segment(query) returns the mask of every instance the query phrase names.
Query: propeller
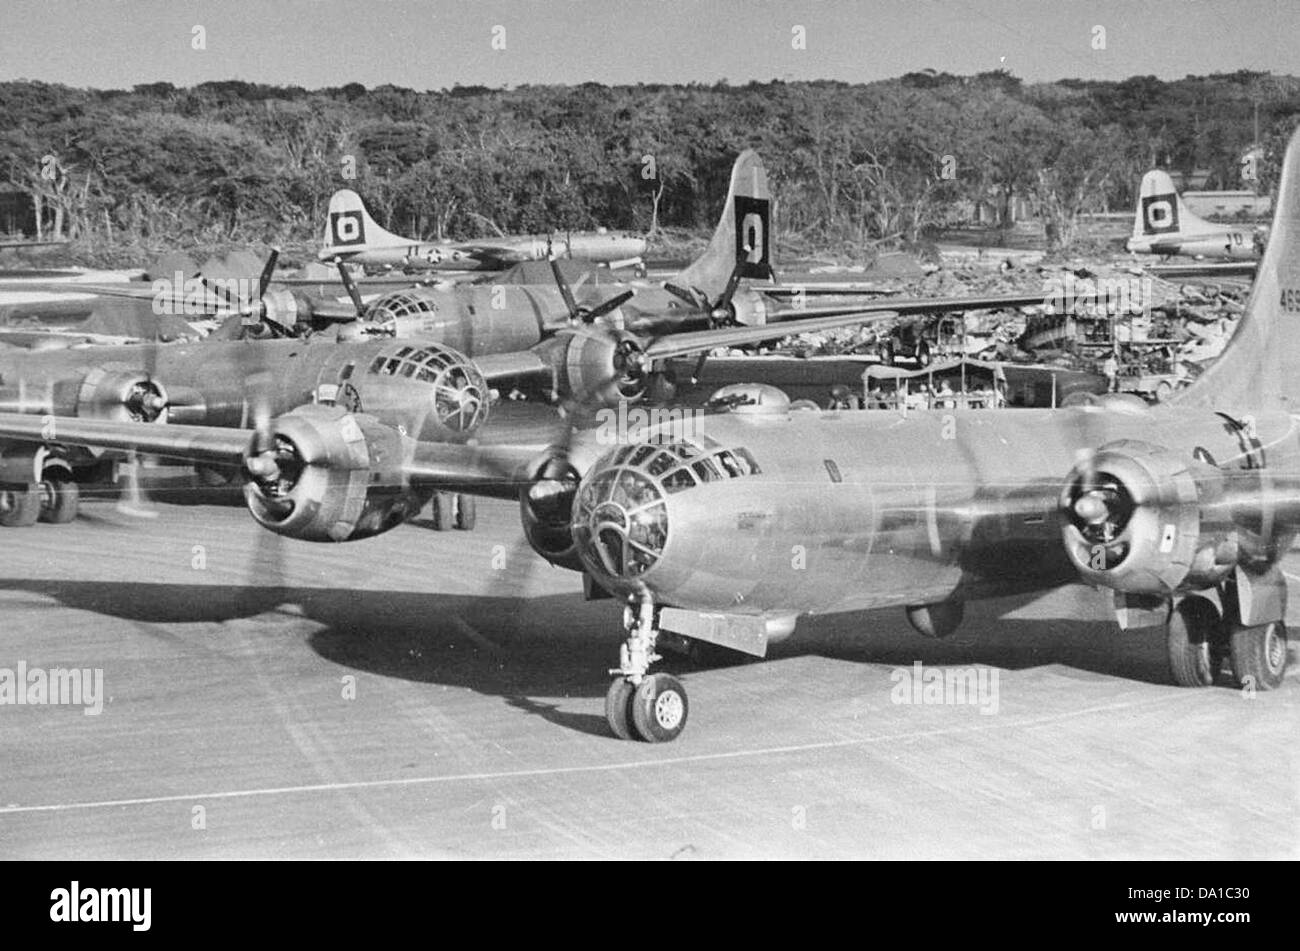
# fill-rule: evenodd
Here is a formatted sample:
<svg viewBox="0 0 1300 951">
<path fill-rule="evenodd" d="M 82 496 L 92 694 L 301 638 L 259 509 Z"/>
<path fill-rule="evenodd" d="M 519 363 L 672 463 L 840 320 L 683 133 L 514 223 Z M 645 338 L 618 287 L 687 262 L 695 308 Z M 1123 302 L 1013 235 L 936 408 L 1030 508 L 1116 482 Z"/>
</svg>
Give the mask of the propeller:
<svg viewBox="0 0 1300 951">
<path fill-rule="evenodd" d="M 272 414 L 270 388 L 272 379 L 268 371 L 262 369 L 249 374 L 245 380 L 249 418 L 253 433 L 245 468 L 254 481 L 258 483 L 271 503 L 279 493 L 279 483 L 286 475 L 286 464 L 296 459 L 296 449 L 289 444 L 274 437 L 272 429 Z"/>
<path fill-rule="evenodd" d="M 206 277 L 200 278 L 203 286 L 221 299 L 234 311 L 240 315 L 242 326 L 254 336 L 260 336 L 263 329 L 269 330 L 272 336 L 290 337 L 294 335 L 294 330 L 272 317 L 265 296 L 273 276 L 280 252 L 280 248 L 276 247 L 271 250 L 259 277 L 256 297 L 251 301 L 236 301 L 228 290 L 212 282 Z"/>
<path fill-rule="evenodd" d="M 1109 567 L 1121 561 L 1127 552 L 1127 545 L 1119 538 L 1132 518 L 1138 504 L 1124 484 L 1112 474 L 1098 470 L 1094 453 L 1080 453 L 1078 474 L 1069 488 L 1064 507 L 1066 516 Z"/>
<path fill-rule="evenodd" d="M 244 382 L 247 417 L 253 433 L 243 467 L 251 485 L 246 491 L 256 488 L 267 511 L 275 517 L 288 516 L 293 505 L 285 496 L 302 474 L 304 465 L 297 446 L 287 440 L 276 437 L 273 430 L 275 377 L 264 346 L 253 344 L 247 348 Z M 253 556 L 249 563 L 244 600 L 250 612 L 264 610 L 278 601 L 279 594 L 268 596 L 268 589 L 277 593 L 285 588 L 284 553 L 285 538 L 277 533 L 258 527 L 256 531 Z"/>
<path fill-rule="evenodd" d="M 710 323 L 714 325 L 729 323 L 734 320 L 735 314 L 732 301 L 742 279 L 745 262 L 738 260 L 734 266 L 723 291 L 716 300 L 710 302 L 706 294 L 701 291 L 693 292 L 672 283 L 662 285 L 666 291 L 684 302 L 695 311 L 707 313 Z"/>
<path fill-rule="evenodd" d="M 144 348 L 144 372 L 150 384 L 138 383 L 132 387 L 123 404 L 132 417 L 141 421 L 154 422 L 167 410 L 168 402 L 155 385 L 159 342 L 155 340 Z M 137 450 L 132 449 L 127 452 L 125 461 L 119 464 L 116 472 L 123 488 L 115 509 L 126 517 L 151 519 L 158 517 L 158 510 L 142 489 L 141 478 L 144 462 Z"/>
<path fill-rule="evenodd" d="M 602 302 L 594 307 L 588 307 L 578 304 L 567 281 L 562 272 L 557 258 L 553 254 L 549 259 L 551 270 L 565 304 L 570 320 L 576 323 L 592 323 L 599 318 L 614 311 L 635 296 L 635 289 L 630 288 Z"/>
</svg>

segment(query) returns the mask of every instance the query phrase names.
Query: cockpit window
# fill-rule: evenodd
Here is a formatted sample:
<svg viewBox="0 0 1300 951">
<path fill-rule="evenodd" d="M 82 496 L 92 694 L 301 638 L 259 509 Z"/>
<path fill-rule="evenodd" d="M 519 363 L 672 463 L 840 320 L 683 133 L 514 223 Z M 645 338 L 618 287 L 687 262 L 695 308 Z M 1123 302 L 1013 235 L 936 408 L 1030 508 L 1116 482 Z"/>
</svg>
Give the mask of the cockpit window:
<svg viewBox="0 0 1300 951">
<path fill-rule="evenodd" d="M 638 468 L 654 479 L 658 479 L 670 494 L 698 485 L 761 474 L 761 469 L 751 453 L 743 448 L 721 449 L 712 439 L 707 446 L 681 440 L 665 445 L 646 444 L 624 447 L 616 451 L 611 458 L 611 465 Z"/>
<path fill-rule="evenodd" d="M 733 478 L 760 474 L 761 471 L 750 453 L 742 447 L 734 450 L 725 450 L 717 454 L 716 458 L 729 478 Z"/>
<path fill-rule="evenodd" d="M 628 456 L 628 465 L 641 465 L 656 452 L 655 447 L 643 445 L 636 447 L 634 451 Z"/>
<path fill-rule="evenodd" d="M 702 483 L 722 481 L 724 477 L 711 460 L 707 459 L 694 463 L 692 469 Z"/>
<path fill-rule="evenodd" d="M 716 459 L 729 478 L 735 478 L 749 473 L 744 471 L 734 454 L 729 452 L 724 451 L 717 454 Z"/>
<path fill-rule="evenodd" d="M 441 373 L 455 362 L 446 352 L 437 349 L 402 346 L 391 354 L 380 354 L 370 363 L 369 372 L 375 374 L 395 375 L 399 374 L 405 377 L 414 377 L 424 382 L 435 382 Z"/>
<path fill-rule="evenodd" d="M 693 487 L 697 483 L 689 469 L 679 469 L 662 479 L 662 483 L 666 491 L 671 494 Z"/>
<path fill-rule="evenodd" d="M 661 475 L 677 465 L 678 461 L 671 455 L 665 452 L 658 452 L 645 466 L 646 471 L 651 475 L 657 477 Z"/>
</svg>

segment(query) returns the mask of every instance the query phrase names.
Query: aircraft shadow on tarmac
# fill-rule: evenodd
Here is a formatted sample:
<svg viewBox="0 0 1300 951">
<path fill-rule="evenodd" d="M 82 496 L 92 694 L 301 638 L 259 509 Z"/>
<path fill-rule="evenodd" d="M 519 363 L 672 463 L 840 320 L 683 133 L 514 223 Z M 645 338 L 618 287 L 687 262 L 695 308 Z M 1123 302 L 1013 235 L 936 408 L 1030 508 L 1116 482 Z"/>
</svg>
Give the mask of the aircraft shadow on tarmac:
<svg viewBox="0 0 1300 951">
<path fill-rule="evenodd" d="M 156 636 L 192 644 L 212 635 L 200 632 L 181 636 L 175 625 L 267 620 L 270 631 L 286 616 L 304 619 L 305 642 L 321 657 L 343 667 L 381 676 L 469 689 L 581 732 L 607 735 L 603 716 L 563 712 L 547 698 L 602 697 L 621 637 L 619 604 L 611 601 L 584 602 L 576 595 L 563 594 L 529 598 L 316 588 L 0 579 L 0 590 L 23 591 L 53 599 L 65 607 L 162 627 Z M 1085 678 L 1102 675 L 1169 685 L 1162 637 L 1158 631 L 1122 632 L 1104 621 L 1006 617 L 1035 599 L 1026 597 L 971 604 L 964 628 L 946 641 L 927 640 L 911 631 L 898 608 L 804 619 L 793 637 L 771 649 L 768 663 L 809 655 L 882 666 L 983 664 L 1013 671 L 1058 664 Z M 663 666 L 687 674 L 704 666 L 670 654 Z M 742 664 L 749 659 L 729 654 L 720 666 Z"/>
</svg>

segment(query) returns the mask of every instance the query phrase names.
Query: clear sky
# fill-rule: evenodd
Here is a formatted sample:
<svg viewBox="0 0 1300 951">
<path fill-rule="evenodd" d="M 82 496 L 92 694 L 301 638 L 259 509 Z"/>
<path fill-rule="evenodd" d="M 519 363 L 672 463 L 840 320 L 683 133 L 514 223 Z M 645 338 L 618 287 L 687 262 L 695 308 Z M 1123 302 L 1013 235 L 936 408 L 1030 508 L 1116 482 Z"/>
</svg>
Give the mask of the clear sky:
<svg viewBox="0 0 1300 951">
<path fill-rule="evenodd" d="M 6 0 L 0 7 L 0 80 L 24 78 L 103 88 L 120 88 L 160 80 L 183 86 L 219 78 L 318 87 L 355 82 L 434 89 L 460 85 L 515 86 L 528 83 L 742 82 L 777 78 L 869 81 L 929 67 L 963 75 L 1002 67 L 1029 81 L 1063 78 L 1116 79 L 1145 73 L 1168 78 L 1245 69 L 1300 74 L 1300 0 L 481 0 Z M 804 27 L 807 48 L 794 49 L 795 27 Z M 195 49 L 195 27 L 202 27 L 207 49 Z"/>
</svg>

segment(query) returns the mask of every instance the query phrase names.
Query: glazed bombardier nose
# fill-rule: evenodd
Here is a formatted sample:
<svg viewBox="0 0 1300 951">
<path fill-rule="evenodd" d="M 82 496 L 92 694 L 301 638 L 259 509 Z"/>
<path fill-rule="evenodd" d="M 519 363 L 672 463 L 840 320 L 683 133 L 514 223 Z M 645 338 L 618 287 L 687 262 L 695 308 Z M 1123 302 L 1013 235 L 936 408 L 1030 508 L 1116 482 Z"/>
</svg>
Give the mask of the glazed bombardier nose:
<svg viewBox="0 0 1300 951">
<path fill-rule="evenodd" d="M 573 514 L 573 534 L 580 556 L 594 572 L 621 579 L 637 578 L 652 569 L 662 556 L 668 533 L 668 518 L 664 491 L 656 479 L 642 471 L 614 461 L 617 456 L 607 457 L 595 466 L 579 490 Z"/>
</svg>

